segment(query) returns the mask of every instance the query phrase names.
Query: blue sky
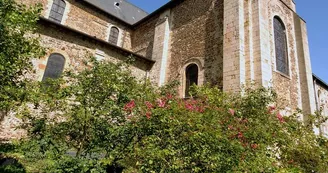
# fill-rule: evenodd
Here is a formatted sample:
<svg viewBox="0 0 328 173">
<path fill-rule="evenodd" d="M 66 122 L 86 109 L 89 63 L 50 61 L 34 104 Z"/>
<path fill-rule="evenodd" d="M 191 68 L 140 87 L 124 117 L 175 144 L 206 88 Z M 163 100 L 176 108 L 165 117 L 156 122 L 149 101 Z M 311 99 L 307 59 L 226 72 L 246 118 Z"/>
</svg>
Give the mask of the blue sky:
<svg viewBox="0 0 328 173">
<path fill-rule="evenodd" d="M 296 4 L 297 12 L 307 23 L 309 42 L 310 46 L 310 50 L 312 65 L 312 69 L 315 74 L 328 83 L 328 0 L 295 0 Z M 132 3 L 140 7 L 149 13 L 157 9 L 161 6 L 168 2 L 168 0 L 128 0 Z"/>
</svg>

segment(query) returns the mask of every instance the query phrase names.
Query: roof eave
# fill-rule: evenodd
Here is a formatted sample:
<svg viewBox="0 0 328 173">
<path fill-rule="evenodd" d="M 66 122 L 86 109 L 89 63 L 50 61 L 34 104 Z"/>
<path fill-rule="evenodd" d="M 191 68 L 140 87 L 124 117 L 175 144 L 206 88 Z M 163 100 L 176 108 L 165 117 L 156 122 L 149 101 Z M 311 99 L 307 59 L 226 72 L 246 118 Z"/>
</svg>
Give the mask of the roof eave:
<svg viewBox="0 0 328 173">
<path fill-rule="evenodd" d="M 149 64 L 149 66 L 148 68 L 149 70 L 156 61 L 150 59 L 135 53 L 131 51 L 118 46 L 112 44 L 96 37 L 82 32 L 75 29 L 61 24 L 53 21 L 44 17 L 40 17 L 40 20 L 37 22 L 42 24 L 43 23 L 53 25 L 61 28 L 72 32 L 83 37 L 93 40 L 97 42 L 105 45 L 115 49 L 128 56 L 131 55 L 136 58 L 136 59 L 141 60 Z"/>
<path fill-rule="evenodd" d="M 313 74 L 313 79 L 317 81 L 322 85 L 323 85 L 323 88 L 324 86 L 327 90 L 328 88 L 328 84 L 323 80 L 313 73 L 312 76 Z"/>
</svg>

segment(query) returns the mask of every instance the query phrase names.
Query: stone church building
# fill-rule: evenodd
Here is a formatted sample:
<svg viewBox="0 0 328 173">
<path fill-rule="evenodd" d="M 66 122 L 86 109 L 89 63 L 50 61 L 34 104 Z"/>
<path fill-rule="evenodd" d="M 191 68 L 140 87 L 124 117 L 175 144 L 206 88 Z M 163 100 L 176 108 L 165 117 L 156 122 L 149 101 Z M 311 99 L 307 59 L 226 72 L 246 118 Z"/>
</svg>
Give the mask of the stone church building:
<svg viewBox="0 0 328 173">
<path fill-rule="evenodd" d="M 134 57 L 135 61 L 131 68 L 134 75 L 141 80 L 148 78 L 155 84 L 160 86 L 174 80 L 181 81 L 179 92 L 181 97 L 188 97 L 189 87 L 193 84 L 201 85 L 207 83 L 219 87 L 228 92 L 235 92 L 252 83 L 266 87 L 272 87 L 276 90 L 281 101 L 280 105 L 284 106 L 287 113 L 300 108 L 307 114 L 313 113 L 317 110 L 322 108 L 328 116 L 328 85 L 318 77 L 312 74 L 306 23 L 296 12 L 296 3 L 292 0 L 172 0 L 149 15 L 146 12 L 125 0 L 17 0 L 23 3 L 28 4 L 42 3 L 43 7 L 42 15 L 39 21 L 39 33 L 43 47 L 48 48 L 47 55 L 41 59 L 33 60 L 38 75 L 36 78 L 40 81 L 48 77 L 56 78 L 66 69 L 80 69 L 84 59 L 94 55 L 99 60 L 103 59 L 115 62 L 126 60 L 130 56 Z M 328 135 L 328 127 L 324 126 L 316 131 Z M 306 121 L 307 115 L 302 119 Z"/>
</svg>

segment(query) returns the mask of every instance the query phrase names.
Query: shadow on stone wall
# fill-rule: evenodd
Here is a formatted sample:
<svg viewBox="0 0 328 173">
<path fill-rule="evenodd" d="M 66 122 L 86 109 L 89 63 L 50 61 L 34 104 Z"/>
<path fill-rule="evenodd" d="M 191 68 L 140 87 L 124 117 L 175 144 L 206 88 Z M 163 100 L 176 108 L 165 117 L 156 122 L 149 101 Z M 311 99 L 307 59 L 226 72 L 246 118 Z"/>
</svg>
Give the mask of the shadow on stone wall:
<svg viewBox="0 0 328 173">
<path fill-rule="evenodd" d="M 40 25 L 37 32 L 42 35 L 50 37 L 46 39 L 40 39 L 43 41 L 47 41 L 47 43 L 43 43 L 50 48 L 54 48 L 62 50 L 66 52 L 70 57 L 70 59 L 81 60 L 88 57 L 94 50 L 99 49 L 105 52 L 109 57 L 113 57 L 119 61 L 126 61 L 129 55 L 123 55 L 121 50 L 113 46 L 110 46 L 105 42 L 96 41 L 83 36 L 82 35 L 69 30 L 65 28 L 54 26 L 46 26 Z M 133 66 L 144 71 L 148 71 L 148 66 L 146 65 L 144 60 L 136 59 L 136 61 L 130 65 Z"/>
<path fill-rule="evenodd" d="M 217 86 L 222 89 L 223 87 L 223 41 L 224 37 L 223 33 L 224 23 L 224 0 L 215 0 L 214 4 L 214 8 L 211 10 L 209 15 L 206 21 L 205 48 L 204 72 L 205 79 L 203 83 L 208 83 L 213 86 Z"/>
<path fill-rule="evenodd" d="M 213 86 L 217 86 L 222 88 L 223 84 L 223 29 L 224 13 L 223 0 L 212 0 L 208 1 L 198 0 L 193 1 L 184 1 L 172 9 L 173 17 L 172 26 L 171 57 L 171 61 L 169 67 L 170 76 L 169 81 L 180 80 L 183 73 L 176 73 L 184 70 L 183 68 L 189 60 L 195 58 L 204 61 L 204 83 L 208 83 Z"/>
</svg>

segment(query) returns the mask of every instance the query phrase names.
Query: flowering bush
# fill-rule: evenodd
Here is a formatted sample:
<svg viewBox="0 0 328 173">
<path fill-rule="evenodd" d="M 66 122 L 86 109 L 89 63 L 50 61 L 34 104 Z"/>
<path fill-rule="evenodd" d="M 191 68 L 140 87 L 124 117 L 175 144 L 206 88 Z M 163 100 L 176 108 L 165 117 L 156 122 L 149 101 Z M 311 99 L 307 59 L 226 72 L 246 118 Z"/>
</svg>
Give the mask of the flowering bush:
<svg viewBox="0 0 328 173">
<path fill-rule="evenodd" d="M 41 93 L 36 90 L 33 99 L 39 112 L 25 110 L 21 115 L 25 121 L 24 127 L 28 130 L 28 138 L 20 141 L 15 155 L 29 171 L 41 172 L 111 172 L 124 170 L 124 172 L 327 172 L 327 140 L 315 135 L 312 130 L 312 125 L 306 125 L 298 121 L 299 112 L 289 116 L 282 116 L 280 108 L 275 106 L 276 96 L 272 90 L 262 88 L 254 90 L 245 90 L 243 94 L 227 94 L 218 89 L 205 86 L 196 88 L 195 93 L 198 98 L 182 99 L 176 96 L 174 83 L 159 89 L 153 88 L 149 83 L 140 83 L 132 77 L 125 64 L 115 64 L 103 62 L 93 62 L 93 67 L 78 74 L 67 74 L 66 79 L 71 84 L 65 87 L 57 88 L 55 92 L 50 87 L 43 89 Z"/>
<path fill-rule="evenodd" d="M 137 107 L 133 109 L 134 115 L 128 124 L 135 135 L 129 146 L 130 150 L 123 154 L 128 156 L 121 161 L 132 173 L 138 170 L 142 172 L 267 172 L 326 172 L 327 156 L 326 141 L 314 135 L 312 129 L 298 121 L 298 113 L 284 118 L 276 106 L 267 106 L 274 104 L 276 97 L 274 91 L 267 89 L 247 90 L 243 96 L 226 94 L 215 88 L 202 87 L 197 89 L 197 98 L 184 100 L 172 96 L 172 94 L 158 95 L 156 101 L 136 102 Z"/>
</svg>

